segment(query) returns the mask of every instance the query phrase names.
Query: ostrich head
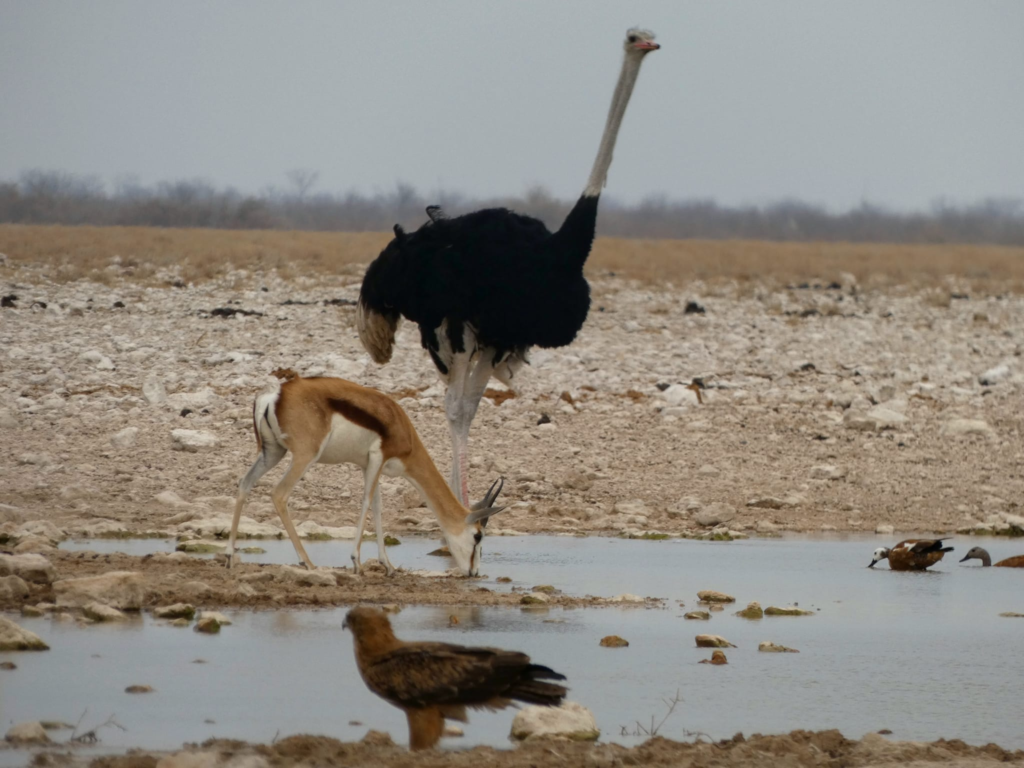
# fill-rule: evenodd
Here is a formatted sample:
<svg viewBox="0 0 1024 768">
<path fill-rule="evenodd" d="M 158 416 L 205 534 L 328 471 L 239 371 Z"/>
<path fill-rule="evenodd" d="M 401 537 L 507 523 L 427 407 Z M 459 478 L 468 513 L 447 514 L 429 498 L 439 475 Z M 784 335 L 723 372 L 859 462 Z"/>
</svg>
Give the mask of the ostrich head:
<svg viewBox="0 0 1024 768">
<path fill-rule="evenodd" d="M 652 51 L 658 50 L 661 46 L 654 42 L 655 34 L 651 31 L 638 28 L 632 28 L 627 31 L 626 39 L 624 43 L 624 49 L 627 55 L 634 54 L 641 57 Z"/>
</svg>

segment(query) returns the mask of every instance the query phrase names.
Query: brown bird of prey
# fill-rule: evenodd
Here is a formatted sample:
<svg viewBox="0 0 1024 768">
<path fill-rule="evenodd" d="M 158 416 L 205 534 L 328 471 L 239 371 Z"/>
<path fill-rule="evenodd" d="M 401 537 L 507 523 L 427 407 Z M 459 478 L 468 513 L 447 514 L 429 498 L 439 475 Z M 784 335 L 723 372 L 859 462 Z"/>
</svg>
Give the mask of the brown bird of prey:
<svg viewBox="0 0 1024 768">
<path fill-rule="evenodd" d="M 525 653 L 482 647 L 472 647 L 436 642 L 407 642 L 396 638 L 386 614 L 377 608 L 355 607 L 348 612 L 344 625 L 353 631 L 357 666 L 366 685 L 374 693 L 405 712 L 408 720 L 410 748 L 415 751 L 435 746 L 442 735 L 445 718 L 467 723 L 466 707 L 496 710 L 509 706 L 514 700 L 537 705 L 555 706 L 561 703 L 567 692 L 566 687 L 541 680 L 565 680 L 564 676 L 542 665 L 533 664 Z"/>
</svg>

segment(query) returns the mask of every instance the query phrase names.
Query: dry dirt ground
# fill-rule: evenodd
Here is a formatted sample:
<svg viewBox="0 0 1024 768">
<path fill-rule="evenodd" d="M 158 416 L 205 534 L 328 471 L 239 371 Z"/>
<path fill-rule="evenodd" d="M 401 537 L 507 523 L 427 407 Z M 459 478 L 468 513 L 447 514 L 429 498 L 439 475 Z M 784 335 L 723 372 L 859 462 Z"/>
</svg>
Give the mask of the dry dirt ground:
<svg viewBox="0 0 1024 768">
<path fill-rule="evenodd" d="M 639 746 L 628 749 L 614 744 L 598 745 L 553 741 L 530 742 L 510 751 L 478 746 L 470 750 L 411 753 L 393 745 L 388 735 L 372 732 L 360 743 L 344 743 L 325 737 L 293 736 L 266 746 L 223 740 L 208 742 L 193 750 L 169 755 L 139 752 L 124 756 L 96 758 L 87 764 L 92 768 L 193 768 L 296 766 L 380 766 L 384 768 L 491 768 L 534 768 L 538 766 L 561 766 L 565 768 L 614 768 L 639 765 L 670 766 L 681 768 L 761 768 L 775 765 L 787 768 L 921 768 L 939 765 L 979 768 L 990 765 L 1024 765 L 1024 751 L 1007 752 L 994 744 L 976 748 L 955 740 L 929 743 L 891 742 L 873 733 L 853 741 L 834 730 L 818 732 L 795 731 L 776 736 L 738 736 L 716 743 L 680 743 L 656 737 Z M 40 753 L 32 765 L 82 767 L 88 760 L 70 754 Z"/>
<path fill-rule="evenodd" d="M 646 532 L 699 535 L 721 520 L 733 531 L 870 531 L 883 524 L 901 532 L 948 531 L 987 522 L 1005 526 L 1024 490 L 1020 360 L 1024 339 L 1024 299 L 1013 293 L 993 293 L 954 276 L 931 284 L 863 286 L 850 274 L 843 283 L 813 282 L 780 287 L 755 280 L 659 286 L 600 273 L 592 278 L 593 308 L 585 327 L 571 347 L 535 351 L 514 398 L 498 393 L 483 402 L 472 432 L 471 492 L 479 496 L 498 475 L 507 478 L 503 499 L 514 506 L 491 523 L 498 530 L 641 535 Z M 203 283 L 176 282 L 176 269 L 163 268 L 141 282 L 113 256 L 102 281 L 51 282 L 39 266 L 9 259 L 0 268 L 0 290 L 12 298 L 0 311 L 0 533 L 43 519 L 70 536 L 179 531 L 183 522 L 230 513 L 236 484 L 254 457 L 250 404 L 276 367 L 290 367 L 306 375 L 336 375 L 378 388 L 400 398 L 444 475 L 451 460 L 441 386 L 412 326 L 404 325 L 392 363 L 373 365 L 357 341 L 353 310 L 362 268 L 291 278 L 237 268 Z M 291 497 L 294 519 L 338 527 L 355 523 L 362 482 L 354 467 L 314 467 Z M 397 534 L 436 531 L 436 523 L 404 480 L 384 481 L 385 527 Z M 246 513 L 259 522 L 278 524 L 267 494 L 280 469 L 256 488 Z M 203 433 L 207 446 L 189 449 L 174 440 L 175 429 Z M 683 387 L 696 377 L 706 384 L 701 404 Z"/>
</svg>

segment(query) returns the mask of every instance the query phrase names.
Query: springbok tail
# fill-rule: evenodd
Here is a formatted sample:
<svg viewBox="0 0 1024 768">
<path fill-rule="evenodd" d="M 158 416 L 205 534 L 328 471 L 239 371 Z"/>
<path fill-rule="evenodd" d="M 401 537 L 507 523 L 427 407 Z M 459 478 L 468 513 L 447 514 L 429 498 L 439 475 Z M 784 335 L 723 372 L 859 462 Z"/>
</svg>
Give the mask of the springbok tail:
<svg viewBox="0 0 1024 768">
<path fill-rule="evenodd" d="M 276 416 L 276 405 L 280 392 L 280 384 L 258 395 L 255 400 L 253 411 L 253 421 L 259 453 L 256 460 L 239 484 L 240 499 L 247 495 L 264 474 L 278 464 L 287 452 L 284 442 L 286 435 L 282 432 Z"/>
<path fill-rule="evenodd" d="M 287 436 L 282 431 L 276 415 L 276 406 L 280 396 L 280 383 L 275 383 L 256 397 L 254 404 L 254 427 L 256 431 L 258 444 L 262 450 L 268 445 L 282 445 Z"/>
</svg>

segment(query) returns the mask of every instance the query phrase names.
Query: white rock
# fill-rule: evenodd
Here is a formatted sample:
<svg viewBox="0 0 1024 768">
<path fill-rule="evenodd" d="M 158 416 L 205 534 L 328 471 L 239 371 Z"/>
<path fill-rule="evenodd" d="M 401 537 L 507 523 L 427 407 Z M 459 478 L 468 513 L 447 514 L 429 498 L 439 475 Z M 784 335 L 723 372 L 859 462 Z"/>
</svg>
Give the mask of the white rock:
<svg viewBox="0 0 1024 768">
<path fill-rule="evenodd" d="M 36 536 L 29 536 L 19 540 L 18 544 L 12 550 L 14 554 L 22 554 L 35 553 L 40 554 L 44 553 L 48 554 L 58 551 L 55 545 L 48 539 Z"/>
<path fill-rule="evenodd" d="M 0 576 L 11 574 L 15 575 L 28 582 L 44 584 L 49 584 L 54 580 L 56 573 L 54 568 L 48 559 L 38 554 L 26 554 L 12 555 L 0 554 Z"/>
<path fill-rule="evenodd" d="M 878 524 L 875 529 L 875 534 L 886 535 L 890 535 L 894 533 L 895 529 L 893 525 L 889 524 Z"/>
<path fill-rule="evenodd" d="M 85 616 L 97 622 L 122 621 L 126 619 L 126 615 L 117 609 L 99 602 L 94 601 L 86 604 L 82 608 Z"/>
<path fill-rule="evenodd" d="M 79 360 L 90 364 L 99 370 L 114 370 L 115 366 L 111 359 L 97 350 L 90 350 L 79 354 Z"/>
<path fill-rule="evenodd" d="M 200 450 L 207 450 L 216 448 L 219 443 L 217 436 L 207 431 L 200 430 L 174 429 L 171 434 L 173 442 L 173 449 L 191 452 L 196 452 Z"/>
<path fill-rule="evenodd" d="M 282 581 L 296 584 L 300 586 L 337 586 L 337 579 L 330 570 L 308 570 L 304 568 L 292 566 L 280 566 L 278 573 Z"/>
<path fill-rule="evenodd" d="M 9 728 L 5 735 L 5 739 L 8 743 L 21 745 L 28 744 L 47 744 L 51 741 L 41 723 L 34 720 L 34 722 L 24 722 L 16 724 Z"/>
<path fill-rule="evenodd" d="M 736 515 L 736 510 L 729 505 L 719 502 L 715 502 L 706 506 L 695 513 L 692 518 L 696 522 L 701 525 L 707 527 L 713 527 L 730 521 L 734 519 Z"/>
<path fill-rule="evenodd" d="M 175 492 L 170 490 L 166 490 L 153 497 L 157 502 L 166 506 L 175 507 L 186 507 L 191 506 L 191 503 L 186 501 Z"/>
<path fill-rule="evenodd" d="M 167 401 L 168 405 L 173 408 L 178 410 L 188 408 L 194 411 L 198 411 L 211 405 L 217 400 L 217 394 L 210 388 L 208 387 L 197 392 L 178 392 L 168 396 Z"/>
<path fill-rule="evenodd" d="M 994 385 L 1009 378 L 1011 371 L 1009 364 L 1003 363 L 992 368 L 983 373 L 979 378 L 979 383 L 984 386 L 989 386 Z"/>
<path fill-rule="evenodd" d="M 812 479 L 838 480 L 846 476 L 846 470 L 834 465 L 819 465 L 811 468 L 810 475 Z"/>
<path fill-rule="evenodd" d="M 29 650 L 48 650 L 49 646 L 37 635 L 21 627 L 12 621 L 0 616 L 0 651 Z"/>
<path fill-rule="evenodd" d="M 35 536 L 57 542 L 63 541 L 67 536 L 66 532 L 56 527 L 52 522 L 45 520 L 34 520 L 25 523 L 18 527 L 13 533 L 13 537 L 20 540 Z"/>
<path fill-rule="evenodd" d="M 152 405 L 160 405 L 167 402 L 168 397 L 162 381 L 154 376 L 150 376 L 145 381 L 142 388 L 143 394 L 148 403 Z"/>
<path fill-rule="evenodd" d="M 789 506 L 785 500 L 774 497 L 766 497 L 753 498 L 747 502 L 746 506 L 754 508 L 771 509 L 777 510 Z"/>
<path fill-rule="evenodd" d="M 876 406 L 867 412 L 866 417 L 874 420 L 877 430 L 890 429 L 896 428 L 907 421 L 907 417 L 893 408 L 889 407 Z"/>
<path fill-rule="evenodd" d="M 881 406 L 876 406 L 865 413 L 854 410 L 851 405 L 851 410 L 846 413 L 843 420 L 844 425 L 848 428 L 863 431 L 878 431 L 886 429 L 895 429 L 907 421 L 907 417 L 897 411 Z"/>
<path fill-rule="evenodd" d="M 546 737 L 561 738 L 577 741 L 593 741 L 599 738 L 600 732 L 592 712 L 585 707 L 575 702 L 566 702 L 558 707 L 532 706 L 525 707 L 516 714 L 511 727 L 511 736 L 518 740 L 522 740 Z"/>
<path fill-rule="evenodd" d="M 211 619 L 215 620 L 223 626 L 231 625 L 232 621 L 221 612 L 213 611 L 201 611 L 196 620 Z"/>
<path fill-rule="evenodd" d="M 0 576 L 0 600 L 11 601 L 21 600 L 25 598 L 31 593 L 27 583 L 17 575 L 8 575 L 6 576 Z"/>
<path fill-rule="evenodd" d="M 758 651 L 761 652 L 788 653 L 796 653 L 800 651 L 769 641 L 761 641 L 758 646 Z"/>
<path fill-rule="evenodd" d="M 117 448 L 127 448 L 132 446 L 135 442 L 140 431 L 138 427 L 131 426 L 123 429 L 111 436 L 111 443 Z"/>
<path fill-rule="evenodd" d="M 1000 513 L 1001 520 L 1012 529 L 1013 529 L 1016 535 L 1024 534 L 1024 516 L 1007 513 Z"/>
<path fill-rule="evenodd" d="M 650 512 L 642 500 L 630 500 L 626 501 L 616 501 L 613 506 L 611 512 L 614 514 L 647 516 Z"/>
<path fill-rule="evenodd" d="M 319 524 L 311 520 L 306 520 L 296 526 L 296 530 L 301 538 L 324 539 L 324 538 L 333 539 L 354 540 L 356 535 L 356 526 L 343 526 L 339 527 L 325 526 Z"/>
<path fill-rule="evenodd" d="M 607 599 L 607 601 L 611 603 L 629 603 L 636 604 L 645 602 L 644 598 L 640 596 L 628 593 L 623 593 Z"/>
<path fill-rule="evenodd" d="M 65 607 L 82 607 L 94 601 L 98 602 L 123 610 L 140 610 L 145 600 L 147 592 L 142 572 L 114 571 L 100 575 L 55 581 L 53 587 L 57 605 Z"/>
<path fill-rule="evenodd" d="M 954 436 L 963 435 L 979 435 L 991 439 L 995 438 L 996 434 L 992 427 L 984 420 L 958 418 L 945 422 L 942 426 L 940 430 L 942 434 Z"/>
<path fill-rule="evenodd" d="M 8 408 L 0 408 L 0 429 L 15 429 L 19 426 L 19 422 L 15 414 Z"/>
<path fill-rule="evenodd" d="M 673 406 L 697 405 L 698 401 L 696 393 L 683 384 L 673 384 L 661 393 L 661 398 L 665 400 L 668 405 Z"/>
</svg>

